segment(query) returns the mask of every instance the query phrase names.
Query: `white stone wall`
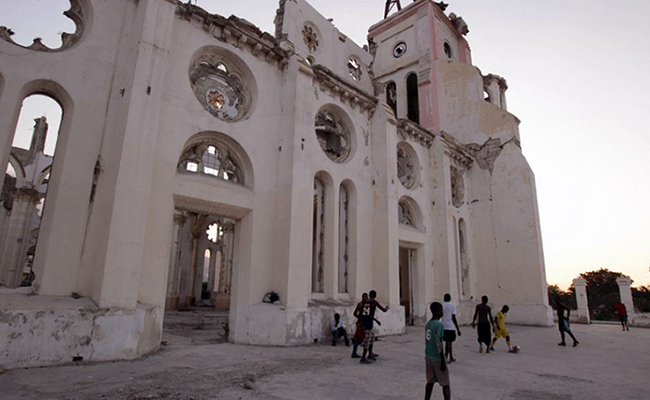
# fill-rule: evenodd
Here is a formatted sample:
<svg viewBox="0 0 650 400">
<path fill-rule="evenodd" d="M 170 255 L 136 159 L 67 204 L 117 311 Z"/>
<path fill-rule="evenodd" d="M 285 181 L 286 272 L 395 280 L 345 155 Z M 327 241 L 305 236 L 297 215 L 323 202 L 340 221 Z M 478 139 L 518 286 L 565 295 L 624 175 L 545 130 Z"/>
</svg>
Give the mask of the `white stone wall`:
<svg viewBox="0 0 650 400">
<path fill-rule="evenodd" d="M 487 293 L 494 304 L 510 303 L 512 323 L 549 324 L 542 250 L 533 174 L 520 151 L 517 118 L 483 100 L 482 78 L 476 67 L 440 59 L 441 39 L 464 41 L 430 2 L 418 1 L 395 16 L 394 23 L 375 37 L 376 57 L 347 38 L 303 0 L 281 2 L 276 39 L 241 20 L 212 16 L 192 5 L 160 0 L 120 1 L 83 0 L 88 16 L 82 39 L 68 50 L 52 53 L 27 50 L 0 40 L 3 62 L 0 67 L 0 143 L 11 145 L 21 99 L 39 91 L 58 99 L 64 112 L 36 257 L 35 301 L 26 307 L 21 297 L 15 305 L 0 310 L 5 315 L 24 315 L 19 325 L 0 321 L 0 337 L 11 337 L 15 346 L 4 351 L 0 363 L 21 367 L 65 362 L 76 354 L 95 360 L 136 357 L 159 346 L 163 311 L 168 294 L 184 299 L 197 294 L 201 279 L 190 289 L 191 243 L 184 241 L 178 290 L 169 291 L 171 246 L 174 235 L 174 215 L 178 210 L 226 217 L 236 220 L 230 312 L 231 341 L 244 344 L 297 345 L 324 339 L 331 314 L 339 311 L 350 325 L 352 309 L 364 291 L 377 290 L 379 301 L 391 309 L 381 314 L 380 335 L 404 332 L 405 310 L 400 304 L 399 246 L 415 250 L 413 309 L 418 324 L 427 319 L 428 305 L 448 292 L 461 307 L 460 322 L 468 322 L 475 300 Z M 235 122 L 217 118 L 198 101 L 189 77 L 198 57 L 208 53 L 224 59 L 237 70 L 249 96 L 245 115 Z M 221 141 L 237 154 L 244 184 L 177 170 L 186 145 L 209 138 Z M 350 132 L 351 152 L 343 162 L 333 162 L 322 149 L 315 131 L 315 117 L 323 108 L 335 112 Z M 323 293 L 312 293 L 312 235 L 314 180 L 317 176 L 325 184 Z M 339 191 L 344 184 L 350 194 L 348 292 L 339 294 Z M 405 128 L 399 119 L 406 117 L 406 75 L 416 71 L 420 82 L 420 127 Z M 418 184 L 405 189 L 397 177 L 397 144 L 408 146 L 417 160 Z M 369 78 L 372 64 L 379 83 L 398 83 L 398 119 L 384 105 L 385 95 Z M 24 334 L 31 329 L 37 337 L 64 330 L 55 324 L 55 313 L 64 313 L 70 330 L 54 342 L 29 350 L 36 339 Z M 464 219 L 470 283 L 463 296 L 458 225 Z M 417 210 L 415 227 L 399 225 L 398 201 L 405 198 Z M 461 204 L 452 205 L 451 168 L 458 168 L 465 190 Z M 320 43 L 315 50 L 306 46 L 302 31 L 306 23 L 316 31 Z M 399 40 L 408 44 L 409 51 L 396 61 L 391 52 Z M 350 55 L 360 62 L 361 79 L 351 77 L 348 62 Z M 281 300 L 273 305 L 261 302 L 265 292 L 276 291 Z M 73 291 L 83 297 L 79 302 L 65 301 Z M 38 314 L 52 298 L 52 313 Z M 97 327 L 106 333 L 100 338 L 87 333 Z M 199 266 L 206 239 L 200 238 Z M 3 151 L 1 162 L 7 163 L 9 151 Z M 188 224 L 182 235 L 190 237 Z"/>
</svg>

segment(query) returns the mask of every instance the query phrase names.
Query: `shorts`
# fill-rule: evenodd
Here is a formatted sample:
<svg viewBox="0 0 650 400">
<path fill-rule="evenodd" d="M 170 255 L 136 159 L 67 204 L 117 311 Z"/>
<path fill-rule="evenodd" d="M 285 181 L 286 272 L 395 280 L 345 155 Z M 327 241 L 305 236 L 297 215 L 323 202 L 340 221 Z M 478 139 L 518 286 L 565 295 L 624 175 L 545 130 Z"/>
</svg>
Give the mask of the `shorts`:
<svg viewBox="0 0 650 400">
<path fill-rule="evenodd" d="M 364 338 L 362 344 L 363 349 L 368 349 L 370 345 L 372 345 L 374 341 L 375 337 L 374 331 L 372 329 L 368 330 L 364 330 Z"/>
<path fill-rule="evenodd" d="M 446 342 L 454 342 L 456 339 L 456 331 L 454 330 L 444 330 L 443 333 L 443 341 Z"/>
<path fill-rule="evenodd" d="M 498 339 L 501 338 L 506 338 L 509 336 L 509 332 L 507 328 L 502 328 L 504 329 L 496 329 L 494 332 L 494 338 Z"/>
<path fill-rule="evenodd" d="M 628 322 L 628 318 L 626 314 L 625 316 L 621 316 L 620 319 L 621 322 L 624 323 Z"/>
<path fill-rule="evenodd" d="M 442 386 L 450 386 L 449 371 L 447 367 L 444 372 L 440 370 L 441 365 L 433 362 L 429 360 L 425 360 L 426 366 L 426 374 L 427 384 L 432 384 L 438 382 Z"/>
</svg>

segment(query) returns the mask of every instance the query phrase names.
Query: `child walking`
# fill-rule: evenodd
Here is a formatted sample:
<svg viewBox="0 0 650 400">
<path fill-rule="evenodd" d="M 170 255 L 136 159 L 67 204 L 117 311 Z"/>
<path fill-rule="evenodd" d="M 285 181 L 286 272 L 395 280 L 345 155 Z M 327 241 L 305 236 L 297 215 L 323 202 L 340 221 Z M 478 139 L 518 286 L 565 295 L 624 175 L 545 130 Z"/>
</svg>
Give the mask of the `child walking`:
<svg viewBox="0 0 650 400">
<path fill-rule="evenodd" d="M 447 368 L 442 341 L 444 334 L 444 327 L 440 320 L 443 315 L 443 307 L 441 303 L 437 302 L 433 302 L 430 306 L 432 317 L 425 327 L 425 355 L 426 373 L 425 400 L 430 400 L 435 382 L 438 382 L 442 387 L 444 399 L 450 400 L 450 389 L 449 372 Z"/>
</svg>

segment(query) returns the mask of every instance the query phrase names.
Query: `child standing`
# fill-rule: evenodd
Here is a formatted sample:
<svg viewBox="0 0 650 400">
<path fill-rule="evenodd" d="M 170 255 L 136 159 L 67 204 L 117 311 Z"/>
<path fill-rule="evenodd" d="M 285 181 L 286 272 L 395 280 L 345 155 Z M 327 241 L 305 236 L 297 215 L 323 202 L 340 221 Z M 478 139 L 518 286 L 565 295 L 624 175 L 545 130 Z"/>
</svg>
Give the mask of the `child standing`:
<svg viewBox="0 0 650 400">
<path fill-rule="evenodd" d="M 442 344 L 444 333 L 444 328 L 440 320 L 443 315 L 443 307 L 441 303 L 437 302 L 433 302 L 430 307 L 432 317 L 425 327 L 425 355 L 426 373 L 425 400 L 430 400 L 435 382 L 437 382 L 442 386 L 444 399 L 450 400 L 450 388 L 449 373 L 447 367 Z"/>
<path fill-rule="evenodd" d="M 504 305 L 501 310 L 497 313 L 495 317 L 494 328 L 494 337 L 490 346 L 490 350 L 494 351 L 494 345 L 499 338 L 505 338 L 510 353 L 514 352 L 511 346 L 511 342 L 508 330 L 506 326 L 506 315 L 509 310 L 509 305 Z"/>
</svg>

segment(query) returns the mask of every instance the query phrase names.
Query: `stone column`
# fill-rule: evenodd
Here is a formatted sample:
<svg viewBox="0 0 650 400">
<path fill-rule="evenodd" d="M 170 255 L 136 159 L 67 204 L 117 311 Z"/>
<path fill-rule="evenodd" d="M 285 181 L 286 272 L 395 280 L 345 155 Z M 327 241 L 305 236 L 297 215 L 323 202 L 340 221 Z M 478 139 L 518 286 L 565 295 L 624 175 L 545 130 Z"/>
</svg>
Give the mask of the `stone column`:
<svg viewBox="0 0 650 400">
<path fill-rule="evenodd" d="M 579 278 L 572 280 L 575 287 L 575 291 L 577 304 L 577 312 L 578 318 L 580 323 L 584 323 L 589 324 L 590 320 L 587 295 L 586 288 L 586 280 Z"/>
<path fill-rule="evenodd" d="M 180 264 L 181 246 L 183 235 L 183 231 L 187 217 L 181 213 L 176 213 L 174 216 L 174 225 L 169 266 L 167 290 L 166 308 L 171 309 L 178 309 L 180 292 L 180 280 L 181 266 Z"/>
<path fill-rule="evenodd" d="M 31 237 L 31 231 L 36 210 L 36 205 L 40 199 L 41 194 L 32 189 L 27 189 L 23 188 L 16 191 L 11 214 L 9 218 L 6 236 L 6 241 L 1 259 L 0 271 L 2 275 L 2 281 L 9 287 L 16 287 L 20 285 Z"/>
<path fill-rule="evenodd" d="M 622 276 L 618 278 L 617 277 L 616 281 L 619 287 L 620 300 L 625 306 L 628 314 L 628 318 L 630 321 L 634 313 L 634 307 L 632 294 L 631 289 L 631 279 L 626 276 Z"/>
</svg>

